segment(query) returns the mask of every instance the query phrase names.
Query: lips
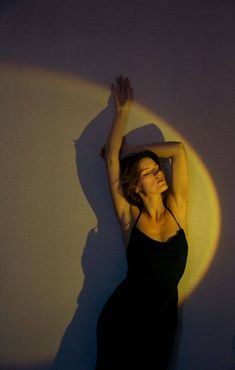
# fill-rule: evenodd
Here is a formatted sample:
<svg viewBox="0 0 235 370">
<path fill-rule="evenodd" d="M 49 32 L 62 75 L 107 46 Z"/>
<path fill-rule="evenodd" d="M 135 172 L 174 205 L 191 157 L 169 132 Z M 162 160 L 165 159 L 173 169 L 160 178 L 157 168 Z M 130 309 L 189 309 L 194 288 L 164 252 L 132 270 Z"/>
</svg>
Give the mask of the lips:
<svg viewBox="0 0 235 370">
<path fill-rule="evenodd" d="M 164 185 L 165 183 L 165 181 L 163 180 L 160 180 L 156 181 L 156 184 L 159 185 Z"/>
</svg>

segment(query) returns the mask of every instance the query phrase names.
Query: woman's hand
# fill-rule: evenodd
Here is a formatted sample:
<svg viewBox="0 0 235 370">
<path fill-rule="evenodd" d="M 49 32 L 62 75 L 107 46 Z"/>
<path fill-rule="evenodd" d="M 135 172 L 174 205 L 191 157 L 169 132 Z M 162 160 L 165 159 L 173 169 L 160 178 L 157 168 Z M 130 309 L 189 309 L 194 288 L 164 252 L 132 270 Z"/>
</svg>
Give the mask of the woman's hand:
<svg viewBox="0 0 235 370">
<path fill-rule="evenodd" d="M 115 109 L 117 114 L 124 110 L 128 110 L 130 107 L 133 100 L 133 90 L 131 86 L 130 82 L 128 78 L 124 78 L 120 75 L 116 80 L 116 84 L 112 82 L 111 88 L 111 92 L 114 99 Z"/>
</svg>

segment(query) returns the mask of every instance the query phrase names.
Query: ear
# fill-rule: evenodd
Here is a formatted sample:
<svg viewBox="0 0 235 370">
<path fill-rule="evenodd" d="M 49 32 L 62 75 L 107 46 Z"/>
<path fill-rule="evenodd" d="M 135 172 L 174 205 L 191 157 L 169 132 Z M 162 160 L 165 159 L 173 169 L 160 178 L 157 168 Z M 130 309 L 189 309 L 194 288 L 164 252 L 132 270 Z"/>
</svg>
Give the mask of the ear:
<svg viewBox="0 0 235 370">
<path fill-rule="evenodd" d="M 139 190 L 136 186 L 134 189 L 135 193 L 138 193 L 139 191 Z"/>
</svg>

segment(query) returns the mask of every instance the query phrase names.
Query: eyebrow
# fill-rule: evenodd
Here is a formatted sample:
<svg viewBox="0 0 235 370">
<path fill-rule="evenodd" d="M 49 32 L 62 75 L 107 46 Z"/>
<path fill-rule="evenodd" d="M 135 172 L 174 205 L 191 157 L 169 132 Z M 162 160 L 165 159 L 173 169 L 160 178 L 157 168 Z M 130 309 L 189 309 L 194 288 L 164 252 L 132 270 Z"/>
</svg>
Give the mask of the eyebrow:
<svg viewBox="0 0 235 370">
<path fill-rule="evenodd" d="M 148 168 L 141 169 L 139 173 L 140 173 L 146 170 L 148 170 L 152 167 L 146 167 Z M 159 168 L 160 167 L 157 163 L 152 166 L 154 167 L 158 167 Z"/>
</svg>

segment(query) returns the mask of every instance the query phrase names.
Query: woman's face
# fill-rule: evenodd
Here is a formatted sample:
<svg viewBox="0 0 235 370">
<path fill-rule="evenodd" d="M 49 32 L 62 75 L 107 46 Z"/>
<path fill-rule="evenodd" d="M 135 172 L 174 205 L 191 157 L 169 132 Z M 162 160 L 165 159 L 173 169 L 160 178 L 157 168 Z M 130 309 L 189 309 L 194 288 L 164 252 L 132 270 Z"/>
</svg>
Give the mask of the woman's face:
<svg viewBox="0 0 235 370">
<path fill-rule="evenodd" d="M 146 195 L 151 194 L 160 194 L 167 190 L 168 186 L 166 182 L 164 174 L 158 164 L 152 159 L 148 157 L 141 159 L 138 164 L 139 181 L 138 182 L 137 186 L 137 191 L 142 193 Z"/>
</svg>

